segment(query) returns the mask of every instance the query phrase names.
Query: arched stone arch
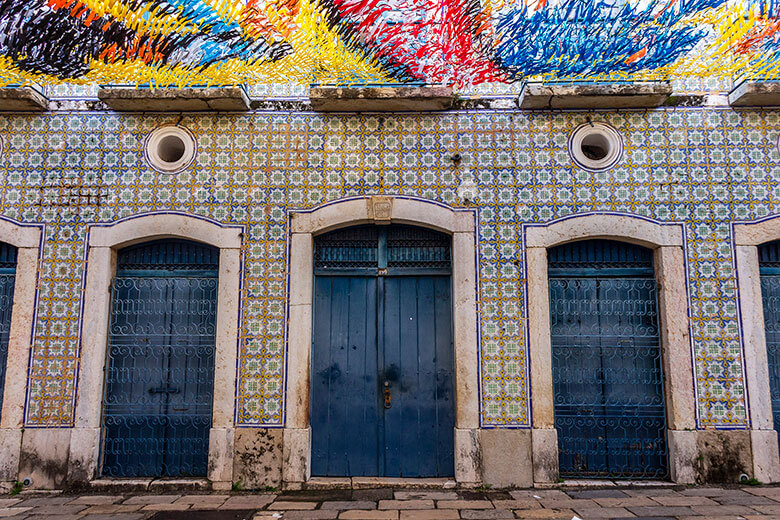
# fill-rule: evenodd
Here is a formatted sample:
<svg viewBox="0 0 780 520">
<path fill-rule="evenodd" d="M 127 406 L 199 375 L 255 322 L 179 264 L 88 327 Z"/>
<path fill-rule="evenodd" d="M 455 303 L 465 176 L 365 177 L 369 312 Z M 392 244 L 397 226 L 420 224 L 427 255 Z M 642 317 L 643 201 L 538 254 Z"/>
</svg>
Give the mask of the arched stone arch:
<svg viewBox="0 0 780 520">
<path fill-rule="evenodd" d="M 17 248 L 17 260 L 7 358 L 2 410 L 0 414 L 0 446 L 2 453 L 0 460 L 0 481 L 17 481 L 18 475 L 21 449 L 22 445 L 29 358 L 33 337 L 38 295 L 37 282 L 44 230 L 44 225 L 19 223 L 6 217 L 0 217 L 0 242 L 4 242 Z"/>
<path fill-rule="evenodd" d="M 744 360 L 744 373 L 751 429 L 751 440 L 754 477 L 763 482 L 777 482 L 780 478 L 780 458 L 778 452 L 778 433 L 774 430 L 764 318 L 758 251 L 758 246 L 773 241 L 780 240 L 780 215 L 772 215 L 763 219 L 751 222 L 732 224 L 737 285 L 739 296 L 739 314 Z"/>
<path fill-rule="evenodd" d="M 283 468 L 283 480 L 294 485 L 306 481 L 310 476 L 311 434 L 309 422 L 310 368 L 312 337 L 313 275 L 313 236 L 339 228 L 369 223 L 383 224 L 400 223 L 435 229 L 452 235 L 453 271 L 452 275 L 455 364 L 456 421 L 455 442 L 455 478 L 460 482 L 477 482 L 480 478 L 476 461 L 479 414 L 478 346 L 476 302 L 476 276 L 475 211 L 455 209 L 433 201 L 397 196 L 364 196 L 332 202 L 313 209 L 290 212 L 290 226 L 288 323 L 296 324 L 287 330 L 287 366 Z"/>
<path fill-rule="evenodd" d="M 205 217 L 178 212 L 155 212 L 127 217 L 111 223 L 96 223 L 88 226 L 87 243 L 88 247 L 83 295 L 81 344 L 75 419 L 75 427 L 71 433 L 68 475 L 70 481 L 87 481 L 96 477 L 98 473 L 102 390 L 108 333 L 110 302 L 110 285 L 116 269 L 116 251 L 126 246 L 162 238 L 181 238 L 209 244 L 220 249 L 218 284 L 215 368 L 212 425 L 209 441 L 209 478 L 215 488 L 223 489 L 231 487 L 237 350 L 240 293 L 242 226 L 225 225 Z"/>
<path fill-rule="evenodd" d="M 610 212 L 566 216 L 545 224 L 524 225 L 526 272 L 526 296 L 528 304 L 528 324 L 532 404 L 534 481 L 539 482 L 557 481 L 558 475 L 558 459 L 557 436 L 554 421 L 549 294 L 547 267 L 547 249 L 568 242 L 599 238 L 631 242 L 654 250 L 655 273 L 659 288 L 660 336 L 662 347 L 671 478 L 676 482 L 685 483 L 695 481 L 695 408 L 693 367 L 689 335 L 687 286 L 684 251 L 684 234 L 682 224 L 664 223 L 640 216 Z"/>
</svg>

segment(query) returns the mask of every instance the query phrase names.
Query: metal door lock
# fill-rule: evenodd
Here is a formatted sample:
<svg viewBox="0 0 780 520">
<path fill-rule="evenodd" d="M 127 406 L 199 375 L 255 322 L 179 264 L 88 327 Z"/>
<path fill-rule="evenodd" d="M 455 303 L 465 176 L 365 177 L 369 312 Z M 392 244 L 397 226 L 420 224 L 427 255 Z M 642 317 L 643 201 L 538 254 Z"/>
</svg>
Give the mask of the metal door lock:
<svg viewBox="0 0 780 520">
<path fill-rule="evenodd" d="M 384 386 L 384 408 L 387 409 L 391 408 L 392 405 L 391 400 L 390 383 L 387 381 L 385 381 Z"/>
</svg>

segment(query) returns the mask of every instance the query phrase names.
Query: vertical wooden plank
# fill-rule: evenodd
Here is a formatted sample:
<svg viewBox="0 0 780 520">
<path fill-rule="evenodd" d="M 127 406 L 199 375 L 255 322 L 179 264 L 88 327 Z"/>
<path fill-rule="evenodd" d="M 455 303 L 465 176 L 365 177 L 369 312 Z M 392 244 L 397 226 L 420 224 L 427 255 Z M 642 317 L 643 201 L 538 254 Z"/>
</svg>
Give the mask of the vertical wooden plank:
<svg viewBox="0 0 780 520">
<path fill-rule="evenodd" d="M 440 417 L 438 415 L 436 339 L 437 333 L 435 291 L 434 287 L 435 279 L 431 276 L 420 276 L 407 279 L 416 293 L 416 342 L 418 350 L 416 369 L 416 392 L 409 396 L 417 415 L 415 448 L 414 460 L 410 461 L 416 475 L 422 477 L 437 476 L 437 443 Z"/>
<path fill-rule="evenodd" d="M 375 312 L 376 278 L 350 278 L 349 301 L 349 314 L 347 356 L 344 378 L 344 392 L 340 399 L 344 405 L 344 415 L 347 419 L 342 431 L 334 433 L 340 434 L 345 438 L 348 446 L 347 465 L 347 475 L 378 475 L 377 459 L 378 445 L 377 433 L 378 411 L 376 395 L 377 382 L 375 337 L 376 333 L 374 320 Z"/>
<path fill-rule="evenodd" d="M 314 283 L 315 289 L 313 316 L 312 340 L 311 399 L 310 421 L 312 432 L 312 450 L 311 467 L 312 475 L 323 476 L 328 475 L 329 436 L 328 432 L 329 404 L 329 385 L 331 313 L 332 287 L 333 277 L 317 276 Z"/>
<path fill-rule="evenodd" d="M 328 457 L 327 476 L 345 475 L 348 471 L 347 458 L 350 447 L 344 435 L 343 429 L 348 419 L 347 415 L 348 411 L 344 404 L 340 399 L 345 392 L 345 374 L 347 359 L 346 345 L 348 338 L 348 311 L 349 285 L 350 281 L 348 277 L 334 277 L 332 281 L 330 337 L 329 354 L 329 363 L 323 376 L 327 379 L 328 395 L 328 406 L 329 410 L 327 427 L 328 437 Z"/>
<path fill-rule="evenodd" d="M 452 286 L 450 276 L 436 276 L 433 301 L 435 308 L 434 314 L 435 332 L 435 364 L 437 429 L 436 434 L 436 477 L 454 476 L 454 436 L 455 420 L 454 357 L 452 309 Z"/>
<path fill-rule="evenodd" d="M 385 308 L 386 278 L 378 276 L 375 280 L 376 286 L 376 307 L 373 312 L 376 317 L 376 325 L 375 336 L 377 344 L 377 356 L 375 369 L 377 376 L 375 391 L 375 399 L 377 403 L 377 412 L 376 416 L 377 424 L 377 463 L 378 475 L 386 476 L 387 472 L 386 449 L 387 444 L 386 437 L 386 422 L 383 396 L 385 377 L 385 337 L 384 332 L 386 324 Z"/>
<path fill-rule="evenodd" d="M 384 476 L 401 476 L 402 470 L 403 402 L 400 392 L 402 383 L 402 367 L 401 338 L 400 331 L 403 326 L 402 322 L 401 301 L 401 278 L 384 278 L 384 300 L 383 305 L 384 329 L 378 332 L 383 335 L 384 355 L 382 376 L 380 380 L 380 384 L 389 383 L 392 400 L 392 407 L 384 410 L 384 428 L 385 432 L 384 455 L 385 461 Z"/>
<path fill-rule="evenodd" d="M 400 455 L 400 477 L 419 477 L 416 445 L 420 436 L 420 402 L 431 396 L 423 396 L 419 391 L 419 370 L 420 358 L 418 338 L 419 319 L 417 305 L 417 281 L 415 277 L 401 277 L 399 281 L 399 353 L 398 357 L 400 370 L 399 382 L 394 389 L 394 407 L 400 407 L 398 416 L 400 420 L 400 443 L 398 448 Z"/>
</svg>

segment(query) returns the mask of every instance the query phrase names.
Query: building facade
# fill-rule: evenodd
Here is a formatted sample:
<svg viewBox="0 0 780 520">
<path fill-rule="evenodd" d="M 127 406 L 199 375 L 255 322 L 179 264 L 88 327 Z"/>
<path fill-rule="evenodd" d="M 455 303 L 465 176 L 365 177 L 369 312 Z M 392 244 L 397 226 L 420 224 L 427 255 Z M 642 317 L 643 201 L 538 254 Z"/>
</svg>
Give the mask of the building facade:
<svg viewBox="0 0 780 520">
<path fill-rule="evenodd" d="M 466 485 L 527 486 L 570 478 L 654 479 L 688 483 L 780 480 L 773 400 L 779 392 L 777 246 L 780 236 L 780 112 L 773 108 L 731 108 L 719 85 L 676 91 L 685 102 L 651 109 L 531 110 L 517 108 L 511 90 L 465 94 L 459 105 L 445 111 L 320 113 L 310 109 L 307 94 L 254 93 L 255 108 L 247 112 L 115 112 L 96 100 L 93 90 L 52 89 L 50 111 L 1 113 L 0 212 L 7 354 L 0 426 L 1 479 L 47 489 L 113 478 L 207 478 L 215 489 L 305 486 L 312 479 L 354 477 L 441 477 Z"/>
</svg>

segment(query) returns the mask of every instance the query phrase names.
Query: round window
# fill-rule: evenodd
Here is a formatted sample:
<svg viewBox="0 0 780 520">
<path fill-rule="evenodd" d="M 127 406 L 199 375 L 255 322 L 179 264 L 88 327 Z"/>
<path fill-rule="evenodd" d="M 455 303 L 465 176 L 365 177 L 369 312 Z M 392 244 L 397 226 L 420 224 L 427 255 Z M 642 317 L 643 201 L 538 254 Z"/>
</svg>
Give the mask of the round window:
<svg viewBox="0 0 780 520">
<path fill-rule="evenodd" d="M 591 171 L 599 171 L 607 169 L 615 165 L 622 155 L 623 143 L 620 134 L 612 127 L 604 123 L 593 122 L 580 125 L 572 132 L 569 138 L 569 153 L 575 163 L 584 169 Z"/>
<path fill-rule="evenodd" d="M 157 171 L 164 173 L 178 173 L 188 168 L 193 163 L 196 153 L 196 142 L 194 136 L 186 128 L 172 125 L 167 125 L 154 129 L 147 137 L 144 149 L 146 159 L 150 166 Z"/>
</svg>

